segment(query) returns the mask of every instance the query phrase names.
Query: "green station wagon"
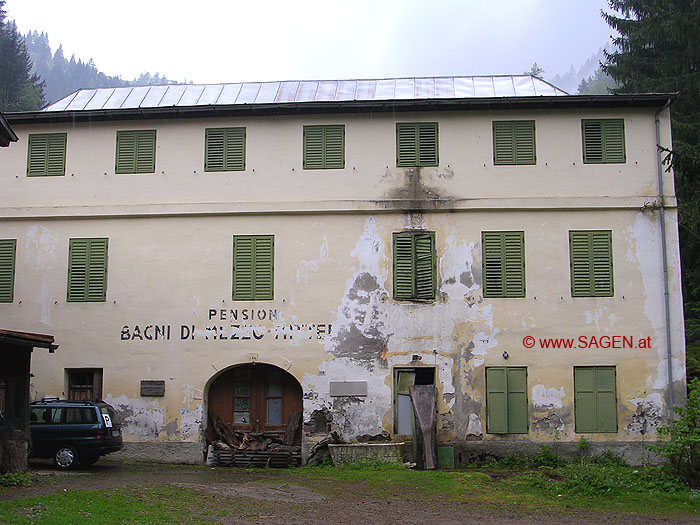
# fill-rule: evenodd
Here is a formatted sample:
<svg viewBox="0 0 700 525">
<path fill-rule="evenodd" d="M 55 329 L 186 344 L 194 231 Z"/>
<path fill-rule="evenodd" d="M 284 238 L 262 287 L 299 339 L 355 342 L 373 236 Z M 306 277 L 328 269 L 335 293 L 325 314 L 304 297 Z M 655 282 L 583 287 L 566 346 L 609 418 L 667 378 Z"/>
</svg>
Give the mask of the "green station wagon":
<svg viewBox="0 0 700 525">
<path fill-rule="evenodd" d="M 101 456 L 120 450 L 123 446 L 120 419 L 113 407 L 103 401 L 75 400 L 46 400 L 34 402 L 30 405 L 30 430 L 31 434 L 30 457 L 39 458 L 52 458 L 57 468 L 64 469 L 76 468 L 78 464 L 85 466 L 94 464 Z"/>
</svg>

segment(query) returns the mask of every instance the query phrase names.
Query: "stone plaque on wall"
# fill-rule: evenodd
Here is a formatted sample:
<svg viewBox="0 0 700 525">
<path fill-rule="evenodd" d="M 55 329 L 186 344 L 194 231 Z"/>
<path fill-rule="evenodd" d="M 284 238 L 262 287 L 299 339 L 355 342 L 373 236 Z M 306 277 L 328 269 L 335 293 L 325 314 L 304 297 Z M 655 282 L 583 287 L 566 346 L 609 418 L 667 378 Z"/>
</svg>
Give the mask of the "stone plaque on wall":
<svg viewBox="0 0 700 525">
<path fill-rule="evenodd" d="M 141 396 L 155 396 L 160 397 L 164 396 L 165 388 L 165 380 L 142 380 L 140 384 L 140 392 Z"/>
<path fill-rule="evenodd" d="M 330 381 L 330 396 L 335 397 L 349 396 L 356 397 L 367 397 L 367 381 Z"/>
</svg>

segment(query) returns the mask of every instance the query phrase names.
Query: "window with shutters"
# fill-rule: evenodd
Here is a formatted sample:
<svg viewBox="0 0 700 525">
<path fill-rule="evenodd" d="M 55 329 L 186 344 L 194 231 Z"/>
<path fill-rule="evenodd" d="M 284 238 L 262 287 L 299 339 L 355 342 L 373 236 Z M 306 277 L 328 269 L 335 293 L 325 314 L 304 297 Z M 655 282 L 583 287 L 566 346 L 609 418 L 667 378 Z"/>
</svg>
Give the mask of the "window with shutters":
<svg viewBox="0 0 700 525">
<path fill-rule="evenodd" d="M 274 273 L 274 235 L 235 235 L 233 239 L 233 300 L 241 301 L 262 300 L 273 300 Z"/>
<path fill-rule="evenodd" d="M 613 277 L 612 232 L 607 230 L 599 231 L 569 231 L 570 251 L 571 289 L 572 297 L 610 297 L 614 296 Z"/>
<path fill-rule="evenodd" d="M 155 173 L 155 165 L 156 130 L 135 130 L 131 131 L 118 131 L 117 136 L 115 172 L 119 174 Z"/>
<path fill-rule="evenodd" d="M 482 249 L 483 291 L 484 297 L 491 298 L 499 297 L 508 298 L 525 297 L 525 265 L 524 242 L 524 232 L 510 231 L 502 231 L 500 232 L 482 232 Z"/>
<path fill-rule="evenodd" d="M 397 167 L 411 167 L 438 166 L 438 123 L 397 123 L 396 128 Z"/>
<path fill-rule="evenodd" d="M 528 433 L 527 384 L 527 367 L 490 367 L 486 369 L 487 413 L 487 433 Z"/>
<path fill-rule="evenodd" d="M 412 232 L 398 232 L 393 234 L 393 291 L 395 300 L 430 301 L 435 299 L 436 279 L 436 261 L 434 232 Z"/>
<path fill-rule="evenodd" d="M 65 176 L 66 140 L 66 133 L 52 133 L 50 134 L 29 134 L 28 151 L 27 176 Z"/>
<path fill-rule="evenodd" d="M 303 131 L 303 169 L 344 169 L 344 125 L 315 125 L 313 126 L 304 126 Z"/>
<path fill-rule="evenodd" d="M 230 171 L 245 171 L 246 132 L 246 128 L 242 127 L 235 128 L 211 128 L 205 130 L 205 171 L 209 172 Z"/>
<path fill-rule="evenodd" d="M 87 238 L 85 239 L 70 239 L 69 244 L 68 280 L 67 302 L 104 302 L 106 298 L 107 270 L 107 260 L 108 238 Z"/>
<path fill-rule="evenodd" d="M 617 432 L 616 374 L 615 366 L 594 366 L 590 367 L 574 367 L 575 407 L 575 431 L 579 433 L 606 432 L 613 433 Z"/>
<path fill-rule="evenodd" d="M 13 303 L 15 265 L 16 243 L 16 239 L 0 239 L 0 303 Z"/>
<path fill-rule="evenodd" d="M 535 142 L 535 121 L 493 121 L 493 152 L 495 165 L 531 165 L 536 163 Z"/>
<path fill-rule="evenodd" d="M 605 119 L 585 120 L 581 120 L 583 147 L 583 160 L 585 164 L 616 163 L 622 163 L 626 162 L 624 128 L 624 119 Z"/>
</svg>

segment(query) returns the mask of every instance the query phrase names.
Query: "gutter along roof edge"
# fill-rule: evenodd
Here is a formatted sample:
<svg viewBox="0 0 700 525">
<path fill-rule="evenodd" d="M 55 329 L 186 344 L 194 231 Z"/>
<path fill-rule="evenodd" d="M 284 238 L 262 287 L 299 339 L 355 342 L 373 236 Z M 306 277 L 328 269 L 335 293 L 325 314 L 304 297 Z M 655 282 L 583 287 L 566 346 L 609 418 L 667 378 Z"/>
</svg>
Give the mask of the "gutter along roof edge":
<svg viewBox="0 0 700 525">
<path fill-rule="evenodd" d="M 145 108 L 21 112 L 5 113 L 6 119 L 14 124 L 129 120 L 220 117 L 234 115 L 281 115 L 384 112 L 438 111 L 499 109 L 537 109 L 614 108 L 641 107 L 656 108 L 661 107 L 669 100 L 678 99 L 678 93 L 643 94 L 539 96 L 523 97 L 492 97 L 488 98 L 381 100 L 344 101 L 283 102 L 269 103 L 218 105 L 172 106 Z"/>
</svg>

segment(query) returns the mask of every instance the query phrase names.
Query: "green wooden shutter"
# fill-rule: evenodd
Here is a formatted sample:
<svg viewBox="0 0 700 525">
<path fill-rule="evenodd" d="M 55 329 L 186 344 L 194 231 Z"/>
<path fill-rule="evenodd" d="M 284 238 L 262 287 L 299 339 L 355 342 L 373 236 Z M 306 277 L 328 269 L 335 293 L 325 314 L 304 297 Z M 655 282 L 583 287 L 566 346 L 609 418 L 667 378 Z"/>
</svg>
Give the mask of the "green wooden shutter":
<svg viewBox="0 0 700 525">
<path fill-rule="evenodd" d="M 626 159 L 625 151 L 624 128 L 624 120 L 620 119 L 608 119 L 603 121 L 604 147 L 604 162 L 611 163 L 624 163 Z"/>
<path fill-rule="evenodd" d="M 415 125 L 409 124 L 397 124 L 397 167 L 415 167 L 418 161 L 417 154 L 417 130 Z"/>
<path fill-rule="evenodd" d="M 488 367 L 486 371 L 487 411 L 487 433 L 528 433 L 527 395 L 527 369 L 523 367 Z"/>
<path fill-rule="evenodd" d="M 323 126 L 304 126 L 303 130 L 304 136 L 303 165 L 304 169 L 340 169 L 344 168 L 344 125 L 325 125 Z"/>
<path fill-rule="evenodd" d="M 135 173 L 136 139 L 134 132 L 117 132 L 117 137 L 115 171 L 117 174 L 126 173 Z"/>
<path fill-rule="evenodd" d="M 493 121 L 493 139 L 494 161 L 494 165 L 516 165 L 535 164 L 536 160 L 535 151 L 535 125 L 534 121 Z"/>
<path fill-rule="evenodd" d="M 245 156 L 246 134 L 246 130 L 243 126 L 239 128 L 230 128 L 226 130 L 226 140 L 225 144 L 226 148 L 225 159 L 226 157 L 225 169 L 228 171 L 245 171 Z"/>
<path fill-rule="evenodd" d="M 88 261 L 87 284 L 87 301 L 92 302 L 102 302 L 106 300 L 107 268 L 107 258 L 108 242 L 106 238 L 100 239 L 90 239 L 88 243 Z"/>
<path fill-rule="evenodd" d="M 484 297 L 503 297 L 504 293 L 504 282 L 503 278 L 504 268 L 504 261 L 502 241 L 502 236 L 497 232 L 482 232 L 482 243 L 483 251 L 482 260 Z"/>
<path fill-rule="evenodd" d="M 582 123 L 583 143 L 584 157 L 584 163 L 604 163 L 603 148 L 602 122 L 598 120 L 583 120 Z"/>
<path fill-rule="evenodd" d="M 508 433 L 508 409 L 507 378 L 506 369 L 502 367 L 486 369 L 487 411 L 487 433 Z"/>
<path fill-rule="evenodd" d="M 589 236 L 587 232 L 576 232 L 572 231 L 569 233 L 570 239 L 570 256 L 571 278 L 571 289 L 572 297 L 586 297 L 592 295 L 592 289 L 590 265 Z"/>
<path fill-rule="evenodd" d="M 612 297 L 614 292 L 613 287 L 612 243 L 611 235 L 611 231 L 600 231 L 596 232 L 591 232 L 591 257 L 592 289 L 593 295 L 603 297 Z"/>
<path fill-rule="evenodd" d="M 65 176 L 66 137 L 66 133 L 55 133 L 51 134 L 29 135 L 27 170 L 27 176 Z"/>
<path fill-rule="evenodd" d="M 397 123 L 397 167 L 437 166 L 439 162 L 438 153 L 438 127 L 437 123 Z"/>
<path fill-rule="evenodd" d="M 507 374 L 508 408 L 508 433 L 528 433 L 527 395 L 527 369 L 524 367 L 507 367 Z"/>
<path fill-rule="evenodd" d="M 254 238 L 250 236 L 234 236 L 233 243 L 233 300 L 253 300 L 253 286 L 254 260 L 253 256 L 254 244 Z"/>
<path fill-rule="evenodd" d="M 87 280 L 88 258 L 88 239 L 71 239 L 69 242 L 68 283 L 67 292 L 67 302 L 82 302 L 86 301 L 87 295 Z"/>
<path fill-rule="evenodd" d="M 304 138 L 303 165 L 304 169 L 322 169 L 324 166 L 324 131 L 322 126 L 304 126 Z"/>
<path fill-rule="evenodd" d="M 614 296 L 612 249 L 612 231 L 569 231 L 570 241 L 570 253 L 571 285 L 572 297 L 610 297 Z"/>
<path fill-rule="evenodd" d="M 596 404 L 595 385 L 595 371 L 593 367 L 574 367 L 575 397 L 575 428 L 576 432 L 596 432 L 596 413 L 595 408 Z"/>
<path fill-rule="evenodd" d="M 596 377 L 596 426 L 598 432 L 617 432 L 617 415 L 615 379 L 615 367 L 595 367 Z"/>
<path fill-rule="evenodd" d="M 274 280 L 273 276 L 274 254 L 274 236 L 259 236 L 254 239 L 254 300 L 273 300 L 273 284 Z"/>
<path fill-rule="evenodd" d="M 344 169 L 344 126 L 342 125 L 324 126 L 325 140 L 325 146 L 324 151 L 325 155 L 324 162 L 324 167 L 327 169 Z"/>
<path fill-rule="evenodd" d="M 483 249 L 482 262 L 484 285 L 484 297 L 525 297 L 525 279 L 524 232 L 482 232 L 482 243 Z"/>
<path fill-rule="evenodd" d="M 494 165 L 510 165 L 515 164 L 515 143 L 512 122 L 500 121 L 494 121 L 492 125 L 493 129 L 493 139 L 494 161 Z"/>
<path fill-rule="evenodd" d="M 151 173 L 155 172 L 155 160 L 156 130 L 141 130 L 137 131 L 117 131 L 117 147 L 115 165 L 115 172 L 118 174 Z"/>
<path fill-rule="evenodd" d="M 60 133 L 56 134 L 48 134 L 47 155 L 47 167 L 46 176 L 63 176 L 65 172 L 66 142 L 66 133 Z"/>
<path fill-rule="evenodd" d="M 409 300 L 428 301 L 434 299 L 436 286 L 436 262 L 434 232 L 398 232 L 393 235 L 394 274 L 393 278 L 394 298 L 398 300 Z"/>
<path fill-rule="evenodd" d="M 514 139 L 516 147 L 515 163 L 519 165 L 530 165 L 536 163 L 535 140 L 535 121 L 514 121 Z"/>
<path fill-rule="evenodd" d="M 504 297 L 525 297 L 525 266 L 524 243 L 524 232 L 503 232 L 503 252 L 505 257 L 504 272 L 504 280 L 505 284 Z"/>
<path fill-rule="evenodd" d="M 15 264 L 16 248 L 16 239 L 0 239 L 0 302 L 5 303 L 9 303 L 13 302 Z"/>
<path fill-rule="evenodd" d="M 108 240 L 103 238 L 97 239 L 69 239 L 69 252 L 67 302 L 102 302 L 106 300 L 107 258 Z"/>
<path fill-rule="evenodd" d="M 615 377 L 615 367 L 574 367 L 575 396 L 575 422 L 576 432 L 584 433 L 589 432 L 617 432 L 617 415 Z"/>
<path fill-rule="evenodd" d="M 415 270 L 414 265 L 413 234 L 410 232 L 393 233 L 393 249 L 394 271 L 393 280 L 394 298 L 400 300 L 411 300 L 414 296 L 414 292 Z"/>
<path fill-rule="evenodd" d="M 245 128 L 231 128 L 205 129 L 205 171 L 211 172 L 224 171 L 241 171 L 245 170 Z"/>
<path fill-rule="evenodd" d="M 415 267 L 415 299 L 422 300 L 432 300 L 435 296 L 435 265 L 434 234 L 426 232 L 414 235 Z"/>
<path fill-rule="evenodd" d="M 624 163 L 626 159 L 624 133 L 624 119 L 596 119 L 594 120 L 582 120 L 583 153 L 584 159 L 584 163 Z"/>
<path fill-rule="evenodd" d="M 438 166 L 438 134 L 437 123 L 421 123 L 417 125 L 418 129 L 418 166 Z"/>
<path fill-rule="evenodd" d="M 274 269 L 274 236 L 234 236 L 233 241 L 233 300 L 273 300 Z"/>
<path fill-rule="evenodd" d="M 145 130 L 137 132 L 136 165 L 136 173 L 151 173 L 155 172 L 155 159 L 156 131 L 154 130 Z"/>
<path fill-rule="evenodd" d="M 205 171 L 212 172 L 225 171 L 225 129 L 205 129 Z"/>
</svg>

